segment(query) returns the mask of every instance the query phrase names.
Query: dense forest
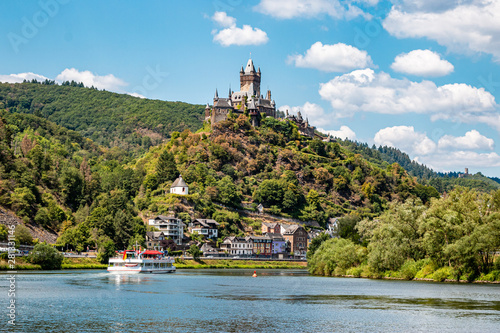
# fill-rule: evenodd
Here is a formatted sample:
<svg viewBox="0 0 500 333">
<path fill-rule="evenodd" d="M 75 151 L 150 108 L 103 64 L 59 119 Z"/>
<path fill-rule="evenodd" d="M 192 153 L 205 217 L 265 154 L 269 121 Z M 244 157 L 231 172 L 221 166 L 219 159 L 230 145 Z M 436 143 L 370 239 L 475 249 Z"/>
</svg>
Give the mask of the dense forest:
<svg viewBox="0 0 500 333">
<path fill-rule="evenodd" d="M 111 147 L 127 152 L 144 152 L 150 147 L 158 144 L 170 136 L 171 131 L 181 131 L 187 128 L 194 131 L 201 127 L 204 110 L 204 106 L 177 102 L 143 99 L 124 94 L 120 94 L 83 87 L 83 85 L 69 82 L 59 85 L 51 81 L 40 83 L 34 81 L 29 83 L 16 84 L 0 83 L 0 110 L 5 109 L 11 113 L 20 113 L 31 114 L 44 118 L 64 127 L 78 132 L 84 137 L 92 139 L 96 144 Z"/>
<path fill-rule="evenodd" d="M 369 147 L 366 143 L 361 143 L 354 141 L 337 139 L 337 142 L 350 151 L 361 155 L 366 159 L 375 165 L 384 168 L 394 163 L 398 163 L 401 166 L 412 176 L 416 177 L 421 184 L 430 185 L 434 187 L 441 193 L 451 190 L 457 186 L 464 186 L 470 188 L 474 188 L 481 191 L 490 191 L 500 189 L 500 183 L 498 178 L 489 178 L 484 176 L 480 173 L 463 177 L 463 173 L 455 172 L 448 172 L 446 173 L 436 172 L 426 166 L 411 160 L 407 154 L 393 147 L 381 146 L 377 148 L 376 146 Z"/>
<path fill-rule="evenodd" d="M 326 142 L 301 136 L 293 122 L 264 118 L 260 127 L 251 127 L 247 115 L 233 116 L 210 129 L 209 123 L 201 123 L 201 107 L 186 104 L 146 100 L 82 87 L 74 83 L 57 84 L 47 83 L 0 84 L 0 206 L 11 210 L 29 224 L 52 230 L 59 235 L 57 246 L 80 251 L 87 248 L 99 250 L 101 260 L 115 250 L 144 243 L 146 228 L 144 220 L 159 214 L 173 214 L 188 223 L 194 218 L 213 218 L 221 223 L 220 240 L 229 235 L 244 235 L 250 231 L 259 232 L 261 222 L 243 213 L 256 211 L 257 204 L 263 204 L 266 213 L 307 222 L 316 222 L 322 227 L 331 218 L 339 218 L 339 236 L 366 254 L 358 264 L 375 265 L 368 258 L 375 240 L 363 225 L 383 220 L 385 216 L 408 204 L 425 209 L 430 209 L 445 199 L 438 199 L 441 193 L 450 192 L 458 184 L 479 190 L 474 195 L 485 199 L 498 183 L 479 174 L 457 179 L 458 174 L 440 175 L 409 160 L 408 156 L 393 148 L 373 147 L 349 141 Z M 189 196 L 180 196 L 168 193 L 170 186 L 180 173 L 189 186 Z M 429 258 L 429 252 L 410 258 L 416 262 Z M 399 270 L 396 264 L 392 266 L 373 266 L 377 269 Z M 438 266 L 442 259 L 432 258 Z"/>
<path fill-rule="evenodd" d="M 490 193 L 482 193 L 464 188 L 457 188 L 440 199 L 434 199 L 426 206 L 419 200 L 409 199 L 404 203 L 392 203 L 388 209 L 375 219 L 366 219 L 362 220 L 350 218 L 340 221 L 340 228 L 346 229 L 340 239 L 318 238 L 309 252 L 309 271 L 313 274 L 330 276 L 347 275 L 370 277 L 385 277 L 406 279 L 423 278 L 437 281 L 450 280 L 474 281 L 472 280 L 495 281 L 500 280 L 500 257 L 496 254 L 500 246 L 500 190 Z"/>
</svg>

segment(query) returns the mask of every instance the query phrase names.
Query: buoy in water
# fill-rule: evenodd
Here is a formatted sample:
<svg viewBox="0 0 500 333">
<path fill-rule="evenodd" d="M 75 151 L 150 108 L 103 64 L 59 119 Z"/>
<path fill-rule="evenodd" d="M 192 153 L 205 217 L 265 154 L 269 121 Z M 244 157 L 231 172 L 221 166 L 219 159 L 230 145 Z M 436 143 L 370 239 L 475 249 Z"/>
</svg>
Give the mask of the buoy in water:
<svg viewBox="0 0 500 333">
<path fill-rule="evenodd" d="M 257 277 L 256 271 L 255 270 L 252 276 L 253 277 Z"/>
</svg>

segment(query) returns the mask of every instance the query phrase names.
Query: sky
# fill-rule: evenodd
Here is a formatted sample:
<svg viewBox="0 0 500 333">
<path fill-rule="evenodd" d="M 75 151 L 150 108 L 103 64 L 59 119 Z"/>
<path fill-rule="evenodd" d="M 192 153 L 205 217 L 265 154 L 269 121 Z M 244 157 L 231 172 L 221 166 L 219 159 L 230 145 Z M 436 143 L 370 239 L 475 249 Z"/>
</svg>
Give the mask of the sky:
<svg viewBox="0 0 500 333">
<path fill-rule="evenodd" d="M 500 150 L 498 146 L 500 125 L 500 0 L 406 0 L 392 1 L 370 0 L 212 0 L 173 1 L 91 0 L 2 0 L 0 4 L 0 82 L 22 82 L 25 78 L 52 79 L 58 82 L 73 80 L 105 90 L 146 98 L 212 105 L 215 88 L 225 98 L 229 89 L 239 91 L 239 70 L 251 58 L 262 73 L 261 94 L 270 89 L 278 108 L 295 113 L 299 111 L 322 132 L 372 145 L 386 145 L 401 149 L 413 159 L 438 171 L 462 171 L 467 167 L 470 173 L 480 172 L 488 176 L 500 177 Z"/>
</svg>

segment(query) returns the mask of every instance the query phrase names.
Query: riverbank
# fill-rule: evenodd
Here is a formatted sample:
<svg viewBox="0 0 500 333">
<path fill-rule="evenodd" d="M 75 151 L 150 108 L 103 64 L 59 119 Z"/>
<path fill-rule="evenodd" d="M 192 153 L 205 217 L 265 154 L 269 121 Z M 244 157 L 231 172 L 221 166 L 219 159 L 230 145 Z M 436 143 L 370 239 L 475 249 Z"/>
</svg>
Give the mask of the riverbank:
<svg viewBox="0 0 500 333">
<path fill-rule="evenodd" d="M 267 261 L 220 259 L 200 259 L 197 261 L 190 259 L 186 259 L 176 258 L 175 266 L 180 269 L 195 269 L 218 268 L 226 268 L 231 269 L 235 268 L 258 269 L 303 269 L 307 268 L 307 263 L 302 261 Z M 96 258 L 64 258 L 62 265 L 62 269 L 106 269 L 108 265 L 99 263 Z M 0 271 L 15 270 L 41 270 L 41 266 L 27 262 L 26 257 L 16 257 L 16 264 L 14 269 L 9 267 L 7 260 L 0 260 Z"/>
<path fill-rule="evenodd" d="M 378 272 L 373 270 L 372 268 L 365 264 L 356 267 L 352 267 L 346 270 L 339 267 L 336 268 L 328 274 L 314 274 L 309 270 L 312 275 L 321 276 L 360 278 L 395 280 L 441 282 L 464 283 L 475 283 L 500 284 L 500 270 L 494 270 L 486 274 L 482 274 L 474 279 L 472 275 L 463 274 L 457 279 L 457 273 L 449 267 L 437 267 L 431 262 L 427 260 L 427 265 L 422 265 L 422 267 L 414 267 L 410 270 L 407 264 L 398 271 L 392 271 Z"/>
</svg>

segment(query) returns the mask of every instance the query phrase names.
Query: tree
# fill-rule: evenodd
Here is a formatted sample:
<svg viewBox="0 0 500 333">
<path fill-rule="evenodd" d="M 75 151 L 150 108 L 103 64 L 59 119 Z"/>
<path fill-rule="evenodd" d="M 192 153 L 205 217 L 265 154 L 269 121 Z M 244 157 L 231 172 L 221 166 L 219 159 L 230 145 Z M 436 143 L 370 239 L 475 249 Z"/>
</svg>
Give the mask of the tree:
<svg viewBox="0 0 500 333">
<path fill-rule="evenodd" d="M 31 245 L 33 243 L 33 239 L 31 234 L 28 228 L 23 225 L 17 225 L 14 232 L 16 241 L 16 243 L 23 244 Z"/>
<path fill-rule="evenodd" d="M 113 257 L 115 253 L 115 245 L 111 238 L 105 235 L 102 236 L 98 238 L 98 247 L 97 260 L 103 264 L 109 263 L 108 262 L 109 258 Z"/>
<path fill-rule="evenodd" d="M 330 239 L 330 235 L 324 232 L 321 232 L 317 237 L 313 238 L 310 244 L 308 249 L 307 256 L 309 258 L 311 258 L 323 242 Z"/>
<path fill-rule="evenodd" d="M 0 241 L 6 241 L 8 237 L 8 232 L 7 228 L 4 224 L 0 224 Z"/>
<path fill-rule="evenodd" d="M 193 244 L 188 251 L 188 253 L 190 253 L 192 255 L 193 259 L 197 261 L 202 254 L 203 254 L 202 252 L 197 245 Z"/>
<path fill-rule="evenodd" d="M 165 149 L 159 157 L 156 167 L 156 172 L 158 183 L 161 184 L 167 181 L 171 181 L 175 180 L 179 173 L 175 162 L 174 155 L 167 150 L 169 149 Z"/>
<path fill-rule="evenodd" d="M 82 175 L 79 170 L 74 167 L 69 167 L 63 170 L 61 180 L 62 191 L 62 195 L 67 205 L 75 211 L 78 207 L 83 194 L 84 180 Z"/>
<path fill-rule="evenodd" d="M 226 176 L 220 180 L 217 184 L 218 193 L 217 197 L 220 202 L 227 205 L 236 206 L 239 204 L 240 199 L 237 191 L 234 182 L 230 176 Z"/>
<path fill-rule="evenodd" d="M 54 248 L 48 244 L 40 243 L 35 246 L 31 253 L 28 257 L 28 259 L 31 263 L 40 265 L 42 269 L 47 270 L 54 270 L 61 269 L 61 265 L 63 260 L 63 255 Z"/>
</svg>

